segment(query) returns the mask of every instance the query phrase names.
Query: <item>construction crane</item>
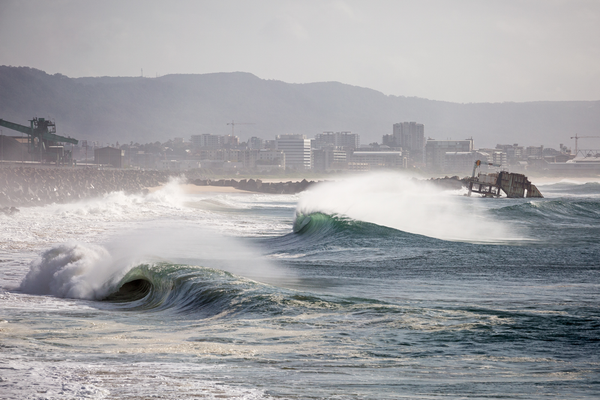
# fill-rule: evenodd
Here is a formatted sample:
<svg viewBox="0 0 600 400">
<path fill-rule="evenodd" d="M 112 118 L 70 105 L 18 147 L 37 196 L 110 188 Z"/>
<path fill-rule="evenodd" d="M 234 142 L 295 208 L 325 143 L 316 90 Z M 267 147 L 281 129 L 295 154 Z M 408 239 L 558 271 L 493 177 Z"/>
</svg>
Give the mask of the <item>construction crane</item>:
<svg viewBox="0 0 600 400">
<path fill-rule="evenodd" d="M 29 127 L 0 119 L 0 126 L 24 133 L 29 135 L 28 145 L 29 151 L 34 157 L 42 161 L 51 153 L 56 162 L 70 161 L 70 153 L 64 154 L 62 146 L 56 146 L 57 143 L 68 143 L 77 144 L 78 140 L 71 138 L 55 135 L 56 129 L 55 123 L 49 120 L 42 118 L 34 118 L 28 121 L 31 123 Z"/>
<path fill-rule="evenodd" d="M 235 136 L 234 131 L 235 124 L 236 125 L 252 125 L 255 123 L 249 123 L 241 122 L 236 123 L 233 119 L 231 123 L 227 123 L 227 125 L 231 125 L 232 127 L 232 136 Z"/>
<path fill-rule="evenodd" d="M 582 138 L 600 138 L 600 136 L 579 136 L 576 134 L 575 136 L 571 137 L 571 139 L 575 139 L 575 157 L 577 157 L 578 151 L 578 140 Z"/>
</svg>

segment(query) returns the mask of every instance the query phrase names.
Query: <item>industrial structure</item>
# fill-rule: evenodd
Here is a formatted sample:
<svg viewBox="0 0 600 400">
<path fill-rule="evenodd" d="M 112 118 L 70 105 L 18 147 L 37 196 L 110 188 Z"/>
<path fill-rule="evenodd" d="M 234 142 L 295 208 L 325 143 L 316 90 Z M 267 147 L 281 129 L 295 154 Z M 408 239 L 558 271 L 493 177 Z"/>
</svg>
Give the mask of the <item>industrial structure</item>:
<svg viewBox="0 0 600 400">
<path fill-rule="evenodd" d="M 600 136 L 578 136 L 578 134 L 574 134 L 576 135 L 570 138 L 572 139 L 575 139 L 575 157 L 577 157 L 579 153 L 580 149 L 578 147 L 578 141 L 579 139 L 588 138 L 600 138 Z M 583 152 L 584 157 L 587 155 L 586 150 L 582 150 Z M 588 153 L 591 150 L 587 150 Z"/>
<path fill-rule="evenodd" d="M 0 119 L 0 126 L 8 128 L 28 135 L 28 151 L 33 161 L 48 162 L 55 162 L 59 164 L 70 164 L 72 161 L 72 155 L 70 151 L 65 150 L 61 143 L 67 143 L 76 144 L 79 142 L 75 139 L 56 135 L 56 127 L 54 122 L 43 118 L 34 118 L 30 121 L 30 127 Z"/>
</svg>

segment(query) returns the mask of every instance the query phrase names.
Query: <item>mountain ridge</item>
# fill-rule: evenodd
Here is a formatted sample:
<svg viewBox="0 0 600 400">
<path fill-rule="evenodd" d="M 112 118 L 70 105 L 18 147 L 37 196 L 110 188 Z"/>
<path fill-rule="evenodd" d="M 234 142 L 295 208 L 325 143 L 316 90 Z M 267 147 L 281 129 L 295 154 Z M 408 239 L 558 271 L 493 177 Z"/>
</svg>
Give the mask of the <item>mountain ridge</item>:
<svg viewBox="0 0 600 400">
<path fill-rule="evenodd" d="M 515 143 L 558 148 L 559 143 L 570 144 L 570 136 L 596 135 L 600 129 L 600 101 L 553 101 L 486 103 L 458 103 L 414 97 L 387 95 L 376 90 L 337 82 L 289 83 L 277 80 L 266 80 L 247 72 L 222 72 L 206 74 L 173 74 L 154 78 L 132 77 L 94 77 L 70 78 L 60 74 L 49 75 L 43 71 L 27 67 L 0 66 L 0 118 L 22 124 L 33 117 L 51 117 L 56 121 L 58 134 L 79 139 L 113 143 L 117 141 L 146 143 L 205 133 L 232 134 L 230 121 L 239 121 L 234 131 L 242 141 L 254 136 L 272 140 L 277 134 L 296 133 L 312 137 L 324 131 L 350 131 L 361 135 L 361 143 L 380 142 L 382 135 L 391 133 L 395 122 L 416 121 L 425 125 L 425 136 L 440 140 L 474 138 L 476 147 L 493 147 L 497 143 Z"/>
</svg>

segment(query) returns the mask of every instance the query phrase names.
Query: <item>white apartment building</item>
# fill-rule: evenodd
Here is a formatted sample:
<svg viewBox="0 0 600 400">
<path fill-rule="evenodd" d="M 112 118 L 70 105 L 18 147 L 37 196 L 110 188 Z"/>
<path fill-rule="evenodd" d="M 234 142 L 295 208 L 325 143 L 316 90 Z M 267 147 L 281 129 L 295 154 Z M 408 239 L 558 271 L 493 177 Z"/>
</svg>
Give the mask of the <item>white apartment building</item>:
<svg viewBox="0 0 600 400">
<path fill-rule="evenodd" d="M 304 170 L 308 170 L 312 168 L 312 163 L 311 140 L 307 139 L 305 135 L 285 134 L 276 136 L 276 149 L 284 152 L 286 167 L 291 169 Z"/>
</svg>

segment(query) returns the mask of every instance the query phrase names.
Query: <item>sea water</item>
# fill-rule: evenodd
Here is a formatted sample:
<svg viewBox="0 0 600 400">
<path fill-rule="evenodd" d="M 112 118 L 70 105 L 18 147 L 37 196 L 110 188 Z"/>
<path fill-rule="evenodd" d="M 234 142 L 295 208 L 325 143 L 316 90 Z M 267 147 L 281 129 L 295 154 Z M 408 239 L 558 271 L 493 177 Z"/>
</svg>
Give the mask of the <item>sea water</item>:
<svg viewBox="0 0 600 400">
<path fill-rule="evenodd" d="M 600 390 L 600 183 L 562 181 L 540 185 L 544 199 L 484 199 L 464 196 L 464 191 L 447 191 L 395 174 L 378 173 L 322 183 L 299 195 L 274 195 L 245 193 L 182 193 L 176 181 L 155 193 L 140 196 L 117 193 L 77 203 L 25 208 L 12 215 L 0 214 L 0 398 L 7 399 L 189 399 L 295 399 L 500 398 L 523 399 L 560 398 L 597 398 Z"/>
</svg>

